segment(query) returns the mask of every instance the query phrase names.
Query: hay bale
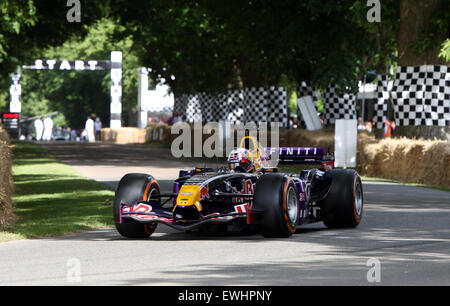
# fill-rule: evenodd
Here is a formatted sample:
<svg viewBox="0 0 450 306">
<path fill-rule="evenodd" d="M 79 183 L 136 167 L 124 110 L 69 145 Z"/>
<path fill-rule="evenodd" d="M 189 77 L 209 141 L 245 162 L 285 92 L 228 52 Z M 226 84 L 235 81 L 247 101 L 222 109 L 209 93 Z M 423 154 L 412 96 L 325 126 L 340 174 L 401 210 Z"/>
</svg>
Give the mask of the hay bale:
<svg viewBox="0 0 450 306">
<path fill-rule="evenodd" d="M 280 134 L 280 146 L 291 146 L 295 147 L 297 146 L 310 147 L 308 146 L 317 147 L 326 147 L 333 151 L 334 151 L 335 139 L 335 132 L 334 128 L 329 128 L 315 131 L 308 131 L 303 129 L 299 129 L 289 130 L 284 132 Z M 376 142 L 375 136 L 364 131 L 358 131 L 358 145 L 364 145 L 370 143 Z"/>
<path fill-rule="evenodd" d="M 16 218 L 13 211 L 13 205 L 12 198 L 14 190 L 14 185 L 12 173 L 12 150 L 11 150 L 9 137 L 7 133 L 0 124 L 0 229 L 3 229 L 9 226 Z"/>
<path fill-rule="evenodd" d="M 378 142 L 365 145 L 361 148 L 358 161 L 359 165 L 359 170 L 362 175 L 391 179 L 409 183 L 417 183 L 450 188 L 450 146 L 448 142 L 444 141 L 421 140 L 402 138 L 397 139 L 384 139 Z"/>
<path fill-rule="evenodd" d="M 334 150 L 334 129 L 325 129 L 314 131 L 309 131 L 302 129 L 294 129 L 292 130 L 288 130 L 280 134 L 280 146 L 290 146 L 295 147 L 299 146 L 306 147 L 312 146 L 310 147 L 327 147 L 331 149 L 329 150 Z"/>
<path fill-rule="evenodd" d="M 144 131 L 145 131 L 145 141 L 146 143 L 150 143 L 154 142 L 170 144 L 172 142 L 171 135 L 171 127 L 165 124 L 151 123 L 149 123 L 147 127 Z"/>
<path fill-rule="evenodd" d="M 124 128 L 115 129 L 107 128 L 103 128 L 101 132 L 101 137 L 102 141 L 115 143 L 120 144 L 143 143 L 145 142 L 145 129 L 140 129 L 132 127 L 122 127 Z"/>
<path fill-rule="evenodd" d="M 376 139 L 373 134 L 358 131 L 357 160 L 357 169 L 360 174 L 365 176 L 383 178 L 396 180 L 407 183 L 417 183 L 448 188 L 450 187 L 450 145 L 447 141 L 429 140 L 421 140 L 405 138 L 384 139 L 382 140 Z M 280 146 L 316 146 L 327 147 L 334 152 L 334 129 L 327 129 L 316 131 L 308 131 L 301 129 L 296 129 L 283 132 L 280 136 Z"/>
</svg>

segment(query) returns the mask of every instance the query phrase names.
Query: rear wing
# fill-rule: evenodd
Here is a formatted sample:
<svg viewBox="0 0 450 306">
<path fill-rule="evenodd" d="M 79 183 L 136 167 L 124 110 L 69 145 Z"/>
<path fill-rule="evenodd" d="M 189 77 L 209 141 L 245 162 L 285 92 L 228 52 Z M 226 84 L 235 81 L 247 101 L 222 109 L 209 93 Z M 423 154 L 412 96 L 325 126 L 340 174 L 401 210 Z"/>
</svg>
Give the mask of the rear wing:
<svg viewBox="0 0 450 306">
<path fill-rule="evenodd" d="M 260 159 L 263 163 L 269 161 L 279 163 L 303 164 L 312 165 L 318 164 L 322 166 L 323 169 L 334 169 L 334 154 L 329 151 L 329 148 L 323 147 L 277 147 L 271 148 L 269 147 L 263 148 L 253 136 L 246 136 L 242 138 L 240 145 L 241 148 L 248 148 L 253 147 L 252 154 L 253 152 L 254 157 Z"/>
<path fill-rule="evenodd" d="M 306 164 L 312 165 L 317 164 L 322 165 L 323 168 L 334 168 L 334 154 L 330 152 L 328 148 L 322 147 L 280 147 L 278 148 L 266 148 L 265 150 L 266 156 L 278 156 L 279 163 L 284 164 Z"/>
</svg>

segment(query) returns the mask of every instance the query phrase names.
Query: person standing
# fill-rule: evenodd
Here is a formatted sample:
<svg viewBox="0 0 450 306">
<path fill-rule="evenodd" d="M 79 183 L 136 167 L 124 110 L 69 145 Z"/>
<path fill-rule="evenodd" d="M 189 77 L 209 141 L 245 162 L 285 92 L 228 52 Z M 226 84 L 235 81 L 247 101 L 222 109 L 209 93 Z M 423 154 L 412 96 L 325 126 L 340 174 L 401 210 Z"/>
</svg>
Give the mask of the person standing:
<svg viewBox="0 0 450 306">
<path fill-rule="evenodd" d="M 94 121 L 90 118 L 92 117 L 88 117 L 85 125 L 85 129 L 87 133 L 87 138 L 88 142 L 95 142 L 94 125 Z"/>
<path fill-rule="evenodd" d="M 391 138 L 393 134 L 393 130 L 391 122 L 389 119 L 386 119 L 385 122 L 384 130 L 384 134 L 385 138 Z"/>
<path fill-rule="evenodd" d="M 102 123 L 99 117 L 97 117 L 95 121 L 95 126 L 96 140 L 99 141 L 101 140 L 101 133 L 102 127 Z"/>
<path fill-rule="evenodd" d="M 53 129 L 53 125 L 54 127 L 53 121 L 51 118 L 51 116 L 48 116 L 44 121 L 43 123 L 44 127 L 43 140 L 45 141 L 49 141 L 52 139 Z"/>
<path fill-rule="evenodd" d="M 44 129 L 44 125 L 43 122 L 39 116 L 34 122 L 34 126 L 36 135 L 36 139 L 37 141 L 41 141 L 42 139 Z"/>
</svg>

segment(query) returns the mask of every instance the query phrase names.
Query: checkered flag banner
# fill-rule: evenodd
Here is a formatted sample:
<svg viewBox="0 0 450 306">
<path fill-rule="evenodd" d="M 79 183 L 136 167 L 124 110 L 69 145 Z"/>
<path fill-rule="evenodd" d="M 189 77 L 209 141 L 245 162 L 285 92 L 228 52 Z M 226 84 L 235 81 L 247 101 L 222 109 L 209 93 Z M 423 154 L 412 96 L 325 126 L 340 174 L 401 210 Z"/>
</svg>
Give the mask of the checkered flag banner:
<svg viewBox="0 0 450 306">
<path fill-rule="evenodd" d="M 386 118 L 388 109 L 388 102 L 390 94 L 389 91 L 389 79 L 388 75 L 377 75 L 377 99 L 374 105 L 375 109 L 375 124 L 377 129 L 382 129 L 384 126 L 384 122 Z"/>
<path fill-rule="evenodd" d="M 316 105 L 319 99 L 319 96 L 317 92 L 314 88 L 310 86 L 305 82 L 301 82 L 300 84 L 297 84 L 297 97 L 299 98 L 307 96 L 311 96 L 317 110 L 317 105 Z"/>
<path fill-rule="evenodd" d="M 187 95 L 185 94 L 181 94 L 183 95 L 175 96 L 174 99 L 174 106 L 173 113 L 176 114 L 180 114 L 185 122 L 186 118 L 186 114 L 187 100 Z"/>
<path fill-rule="evenodd" d="M 226 120 L 232 122 L 230 123 L 237 124 L 244 123 L 245 118 L 244 117 L 245 110 L 244 99 L 244 94 L 242 90 L 233 90 L 228 92 L 226 106 L 227 113 L 226 116 Z"/>
<path fill-rule="evenodd" d="M 338 89 L 336 85 L 329 85 L 324 91 L 323 95 L 324 101 L 324 124 L 334 124 L 336 119 L 357 119 L 356 108 L 356 98 L 354 94 L 345 93 L 341 95 L 337 94 Z"/>
<path fill-rule="evenodd" d="M 215 117 L 216 117 L 214 113 L 215 109 L 215 101 L 216 101 L 213 95 L 208 93 L 200 93 L 198 95 L 200 102 L 202 113 L 202 118 L 203 122 L 210 122 L 214 121 Z"/>
<path fill-rule="evenodd" d="M 186 121 L 189 123 L 198 122 L 201 118 L 202 112 L 201 110 L 200 95 L 196 94 L 191 94 L 187 96 L 186 117 Z"/>
<path fill-rule="evenodd" d="M 266 122 L 279 122 L 281 127 L 288 127 L 287 108 L 287 92 L 285 88 L 281 87 L 269 87 L 268 92 L 268 98 L 266 101 L 268 110 Z M 259 122 L 257 121 L 254 120 L 254 122 Z M 262 122 L 263 120 L 259 120 Z"/>
<path fill-rule="evenodd" d="M 244 91 L 245 116 L 245 122 L 264 122 L 267 120 L 268 110 L 268 106 L 272 103 L 267 103 L 269 98 L 269 92 L 264 88 L 257 88 L 254 87 L 250 88 L 245 88 Z"/>
<path fill-rule="evenodd" d="M 428 65 L 423 66 L 414 66 L 398 67 L 394 84 L 391 94 L 393 102 L 396 124 L 402 126 L 417 126 L 421 125 L 430 126 L 450 126 L 450 66 Z"/>
<path fill-rule="evenodd" d="M 280 126 L 287 127 L 287 91 L 282 87 L 257 88 L 253 87 L 240 90 L 230 90 L 225 93 L 212 94 L 206 93 L 201 93 L 189 95 L 183 94 L 175 97 L 174 112 L 182 114 L 185 121 L 191 123 L 197 121 L 201 113 L 203 122 L 210 122 L 222 120 L 227 120 L 234 124 L 250 122 L 280 122 Z"/>
</svg>

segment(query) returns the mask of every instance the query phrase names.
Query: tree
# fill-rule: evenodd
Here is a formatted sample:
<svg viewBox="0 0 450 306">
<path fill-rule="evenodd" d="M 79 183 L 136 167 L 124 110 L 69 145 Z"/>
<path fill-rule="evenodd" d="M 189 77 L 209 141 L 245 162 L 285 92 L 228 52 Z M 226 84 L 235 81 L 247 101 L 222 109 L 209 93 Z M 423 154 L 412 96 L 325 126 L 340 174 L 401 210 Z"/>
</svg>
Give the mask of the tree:
<svg viewBox="0 0 450 306">
<path fill-rule="evenodd" d="M 325 87 L 331 82 L 338 83 L 342 88 L 349 87 L 356 90 L 358 79 L 370 65 L 384 65 L 386 59 L 378 54 L 393 50 L 392 29 L 381 26 L 367 26 L 365 1 L 346 1 L 322 0 L 296 1 L 292 0 L 278 1 L 208 1 L 204 0 L 172 1 L 142 1 L 132 3 L 122 0 L 112 12 L 125 27 L 132 37 L 141 59 L 153 69 L 153 78 L 164 77 L 176 93 L 207 91 L 221 91 L 231 87 L 277 85 L 284 74 L 292 81 L 308 81 L 321 87 Z M 372 35 L 379 29 L 384 36 L 379 37 Z M 384 42 L 389 41 L 390 45 L 385 49 Z M 366 60 L 376 57 L 378 61 L 370 61 Z M 175 80 L 170 79 L 171 74 L 176 76 Z M 379 47 L 375 47 L 378 39 Z"/>
<path fill-rule="evenodd" d="M 429 64 L 444 64 L 444 60 L 439 57 L 440 49 L 444 40 L 450 36 L 450 0 L 400 0 L 400 26 L 398 34 L 398 47 L 399 57 L 398 64 L 401 66 L 411 66 Z"/>
<path fill-rule="evenodd" d="M 101 18 L 108 6 L 104 1 L 96 0 L 80 0 L 82 8 L 82 23 L 71 23 L 67 21 L 66 17 L 67 9 L 67 0 L 1 0 L 0 6 L 0 107 L 4 109 L 8 102 L 10 79 L 9 75 L 26 62 L 32 61 L 41 55 L 44 50 L 50 46 L 57 46 L 74 36 L 80 37 L 86 34 L 88 25 Z"/>
</svg>

